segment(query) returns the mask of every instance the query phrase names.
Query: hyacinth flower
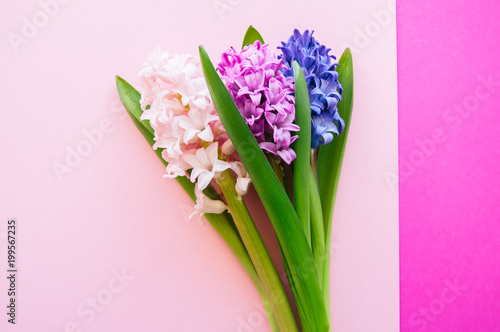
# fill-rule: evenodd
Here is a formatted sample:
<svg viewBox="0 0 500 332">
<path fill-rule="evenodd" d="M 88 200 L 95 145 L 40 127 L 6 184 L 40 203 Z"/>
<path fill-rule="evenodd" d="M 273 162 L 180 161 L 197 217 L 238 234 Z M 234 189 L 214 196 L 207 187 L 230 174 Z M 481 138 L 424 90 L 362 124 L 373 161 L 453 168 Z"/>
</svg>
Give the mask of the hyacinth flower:
<svg viewBox="0 0 500 332">
<path fill-rule="evenodd" d="M 143 66 L 139 74 L 142 84 L 142 97 L 140 102 L 143 113 L 140 120 L 148 120 L 154 131 L 155 139 L 154 149 L 163 148 L 162 156 L 168 163 L 165 177 L 186 176 L 189 169 L 193 169 L 191 176 L 192 183 L 200 175 L 199 188 L 203 190 L 217 173 L 229 168 L 227 163 L 217 158 L 208 160 L 207 154 L 213 155 L 217 157 L 218 143 L 214 134 L 214 125 L 219 119 L 210 101 L 203 77 L 199 70 L 199 63 L 193 56 L 186 54 L 180 55 L 163 52 L 157 49 Z"/>
<path fill-rule="evenodd" d="M 228 90 L 254 136 L 262 149 L 282 159 L 285 163 L 289 164 L 297 157 L 290 145 L 299 137 L 291 133 L 298 131 L 299 127 L 295 124 L 294 92 L 293 78 L 284 76 L 281 71 L 283 67 L 282 60 L 279 60 L 275 54 L 269 50 L 269 45 L 263 44 L 258 40 L 238 51 L 232 48 L 223 53 L 217 69 Z"/>
<path fill-rule="evenodd" d="M 336 105 L 341 101 L 342 87 L 338 80 L 338 73 L 335 69 L 338 63 L 331 61 L 336 59 L 334 55 L 329 55 L 331 49 L 319 43 L 313 36 L 313 31 L 305 30 L 303 34 L 295 28 L 293 35 L 278 48 L 283 52 L 279 57 L 285 65 L 283 72 L 286 77 L 293 77 L 292 62 L 297 61 L 303 70 L 308 88 L 311 107 L 311 148 L 317 148 L 321 145 L 327 144 L 331 142 L 335 135 L 339 135 L 344 129 L 344 121 L 340 116 Z"/>
</svg>

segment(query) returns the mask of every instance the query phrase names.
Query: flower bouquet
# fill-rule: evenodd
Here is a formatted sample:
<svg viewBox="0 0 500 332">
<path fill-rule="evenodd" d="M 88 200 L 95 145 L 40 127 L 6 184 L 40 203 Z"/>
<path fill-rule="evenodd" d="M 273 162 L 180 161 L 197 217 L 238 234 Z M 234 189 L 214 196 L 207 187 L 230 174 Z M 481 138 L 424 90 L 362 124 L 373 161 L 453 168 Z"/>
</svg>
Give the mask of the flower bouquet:
<svg viewBox="0 0 500 332">
<path fill-rule="evenodd" d="M 352 57 L 348 48 L 337 63 L 329 48 L 319 43 L 310 31 L 294 31 L 292 36 L 274 53 L 255 28 L 250 27 L 245 35 L 241 51 L 231 48 L 224 52 L 215 68 L 204 48 L 200 45 L 198 57 L 155 50 L 139 73 L 142 83 L 141 94 L 120 77 L 116 78 L 119 95 L 131 118 L 167 168 L 164 177 L 176 179 L 195 203 L 192 215 L 204 216 L 230 247 L 253 282 L 263 302 L 272 331 L 330 331 L 330 246 L 333 210 L 351 116 L 353 92 Z M 274 228 L 299 316 L 298 322 L 294 317 L 290 302 L 266 247 L 243 199 L 253 184 Z"/>
</svg>

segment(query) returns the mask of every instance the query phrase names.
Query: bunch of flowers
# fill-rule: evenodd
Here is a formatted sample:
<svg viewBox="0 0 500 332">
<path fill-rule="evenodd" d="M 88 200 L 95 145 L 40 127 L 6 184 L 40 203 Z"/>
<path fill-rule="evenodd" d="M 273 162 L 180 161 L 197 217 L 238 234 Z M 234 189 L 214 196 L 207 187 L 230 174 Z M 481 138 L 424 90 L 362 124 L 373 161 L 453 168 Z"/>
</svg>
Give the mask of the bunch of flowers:
<svg viewBox="0 0 500 332">
<path fill-rule="evenodd" d="M 350 51 L 346 50 L 338 64 L 333 62 L 330 50 L 316 41 L 307 29 L 302 35 L 298 30 L 279 48 L 281 55 L 275 54 L 254 28 L 250 27 L 245 35 L 242 51 L 232 47 L 223 53 L 216 70 L 204 48 L 200 46 L 200 57 L 156 51 L 149 57 L 139 74 L 142 84 L 142 94 L 118 76 L 117 84 L 120 97 L 133 121 L 166 165 L 166 177 L 176 179 L 195 202 L 193 215 L 204 216 L 226 241 L 252 280 L 263 301 L 272 331 L 295 332 L 301 328 L 307 331 L 328 331 L 330 327 L 329 292 L 329 261 L 332 214 L 352 107 L 352 62 Z M 280 245 L 283 261 L 301 321 L 295 321 L 291 304 L 260 234 L 241 196 L 247 193 L 252 182 L 273 225 Z M 333 148 L 320 148 L 329 143 L 334 143 Z"/>
</svg>

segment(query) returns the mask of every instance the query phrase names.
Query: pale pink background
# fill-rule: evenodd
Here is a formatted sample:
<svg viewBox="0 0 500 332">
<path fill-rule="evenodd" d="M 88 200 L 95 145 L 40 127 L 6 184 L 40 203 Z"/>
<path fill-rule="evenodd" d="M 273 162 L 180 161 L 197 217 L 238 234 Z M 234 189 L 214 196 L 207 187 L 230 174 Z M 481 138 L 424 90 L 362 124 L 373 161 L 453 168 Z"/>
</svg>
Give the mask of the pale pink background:
<svg viewBox="0 0 500 332">
<path fill-rule="evenodd" d="M 335 218 L 332 266 L 332 300 L 334 331 L 396 332 L 399 328 L 398 204 L 397 173 L 396 25 L 389 1 L 310 1 L 302 8 L 299 1 L 151 1 L 147 2 L 123 1 L 89 2 L 75 0 L 61 6 L 54 16 L 15 53 L 7 38 L 9 33 L 20 34 L 24 18 L 38 17 L 41 7 L 36 0 L 1 3 L 2 60 L 0 64 L 3 115 L 0 127 L 1 178 L 0 211 L 1 258 L 5 256 L 5 225 L 7 218 L 17 218 L 19 225 L 18 326 L 8 326 L 3 310 L 0 321 L 1 330 L 30 332 L 63 331 L 74 322 L 83 331 L 270 331 L 256 305 L 260 299 L 242 268 L 212 228 L 187 219 L 193 205 L 175 182 L 162 179 L 163 168 L 119 105 L 113 75 L 119 74 L 137 86 L 140 66 L 157 45 L 170 51 L 195 53 L 202 42 L 214 60 L 229 45 L 240 46 L 243 34 L 249 24 L 254 24 L 274 47 L 296 28 L 313 28 L 321 42 L 333 46 L 336 55 L 349 44 L 354 52 L 356 101 Z M 68 147 L 73 149 L 86 143 L 85 133 L 98 130 L 104 121 L 113 126 L 78 164 L 58 180 L 52 164 L 65 162 Z M 76 311 L 88 298 L 101 297 L 116 289 L 115 274 L 123 271 L 134 277 L 88 320 Z M 264 238 L 271 243 L 273 258 L 280 257 L 265 219 L 259 223 L 268 231 Z M 4 308 L 6 279 L 0 278 L 0 305 Z M 214 4 L 225 4 L 230 10 L 218 15 Z M 359 37 L 367 31 L 371 31 L 368 37 Z"/>
<path fill-rule="evenodd" d="M 401 1 L 398 16 L 400 178 L 401 323 L 402 331 L 472 331 L 500 331 L 500 227 L 499 192 L 500 178 L 500 137 L 498 133 L 500 94 L 500 68 L 497 61 L 500 48 L 500 9 L 498 1 Z M 481 80 L 489 78 L 498 83 L 487 91 Z M 428 143 L 436 129 L 443 136 L 437 143 Z M 450 284 L 456 283 L 460 287 L 450 294 Z M 422 155 L 422 142 L 427 142 L 426 154 Z M 464 109 L 463 114 L 456 110 L 457 105 Z"/>
</svg>

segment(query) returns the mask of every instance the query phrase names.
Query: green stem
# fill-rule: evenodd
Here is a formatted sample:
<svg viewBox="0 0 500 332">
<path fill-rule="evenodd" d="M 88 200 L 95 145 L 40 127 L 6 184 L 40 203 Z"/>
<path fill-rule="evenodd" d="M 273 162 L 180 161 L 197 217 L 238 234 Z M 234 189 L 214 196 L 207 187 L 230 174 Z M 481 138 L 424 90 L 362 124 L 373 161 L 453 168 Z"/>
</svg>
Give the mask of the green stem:
<svg viewBox="0 0 500 332">
<path fill-rule="evenodd" d="M 309 187 L 311 219 L 311 231 L 312 241 L 311 239 L 313 256 L 316 264 L 320 285 L 323 283 L 325 252 L 325 229 L 323 216 L 320 197 L 312 167 L 309 167 Z"/>
<path fill-rule="evenodd" d="M 254 265 L 256 271 L 262 283 L 263 288 L 268 298 L 280 331 L 287 332 L 294 332 L 298 330 L 293 314 L 282 284 L 263 241 L 243 200 L 237 193 L 235 189 L 236 182 L 230 170 L 225 170 L 217 180 L 227 202 L 231 214 L 239 231 L 242 240 Z"/>
<path fill-rule="evenodd" d="M 282 186 L 286 191 L 286 186 L 283 175 L 283 170 L 281 167 L 281 165 L 277 158 L 270 154 L 268 154 L 268 159 L 272 169 L 276 175 Z"/>
<path fill-rule="evenodd" d="M 294 182 L 293 181 L 293 173 L 291 165 L 285 164 L 281 166 L 283 167 L 283 173 L 285 185 L 285 190 L 291 202 L 292 200 L 293 202 L 293 186 L 289 184 Z"/>
<path fill-rule="evenodd" d="M 317 185 L 317 165 L 318 149 L 314 148 L 311 148 L 310 155 L 311 161 L 311 165 L 313 172 L 314 180 Z"/>
</svg>

